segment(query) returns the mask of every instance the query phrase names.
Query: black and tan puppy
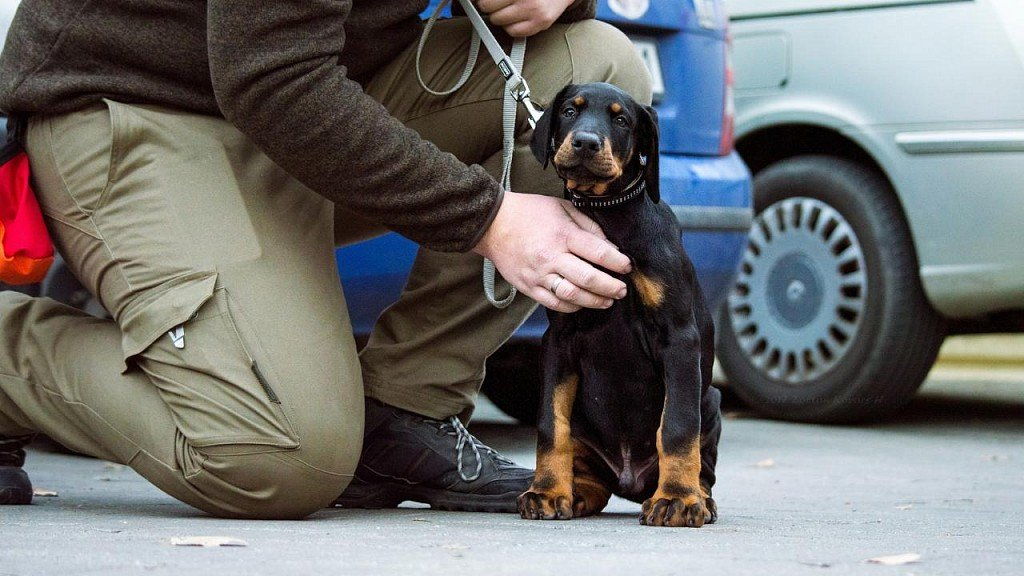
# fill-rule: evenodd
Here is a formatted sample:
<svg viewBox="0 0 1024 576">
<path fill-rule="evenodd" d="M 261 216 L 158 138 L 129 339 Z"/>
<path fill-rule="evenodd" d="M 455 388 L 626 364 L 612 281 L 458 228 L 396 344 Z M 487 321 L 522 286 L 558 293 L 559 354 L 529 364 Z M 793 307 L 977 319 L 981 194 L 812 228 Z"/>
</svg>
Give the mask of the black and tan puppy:
<svg viewBox="0 0 1024 576">
<path fill-rule="evenodd" d="M 520 516 L 529 519 L 566 519 L 600 513 L 612 493 L 643 504 L 640 522 L 645 525 L 698 527 L 715 520 L 718 512 L 711 497 L 720 431 L 719 392 L 710 386 L 714 354 L 713 325 L 693 268 L 680 243 L 680 229 L 671 209 L 660 201 L 657 116 L 652 108 L 635 103 L 625 92 L 609 84 L 569 85 L 558 95 L 539 122 L 532 141 L 534 154 L 546 165 L 550 160 L 566 185 L 566 195 L 575 205 L 599 224 L 609 240 L 633 260 L 633 273 L 618 277 L 628 284 L 628 295 L 607 309 L 585 309 L 570 314 L 548 311 L 550 326 L 544 337 L 542 354 L 544 389 L 539 421 L 536 475 L 530 490 L 518 497 Z"/>
</svg>

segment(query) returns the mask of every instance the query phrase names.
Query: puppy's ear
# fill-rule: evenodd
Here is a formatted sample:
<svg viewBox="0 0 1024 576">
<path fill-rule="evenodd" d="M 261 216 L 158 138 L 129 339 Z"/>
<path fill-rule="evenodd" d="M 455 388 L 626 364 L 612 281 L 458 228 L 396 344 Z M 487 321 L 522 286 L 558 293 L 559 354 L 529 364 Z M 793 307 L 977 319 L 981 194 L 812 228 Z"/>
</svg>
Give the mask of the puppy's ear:
<svg viewBox="0 0 1024 576">
<path fill-rule="evenodd" d="M 546 168 L 554 149 L 552 139 L 556 135 L 558 128 L 557 118 L 566 94 L 572 85 L 563 88 L 554 98 L 537 123 L 531 141 L 531 150 L 538 161 Z"/>
<path fill-rule="evenodd" d="M 644 165 L 644 174 L 648 193 L 655 204 L 660 201 L 659 141 L 658 117 L 654 108 L 650 106 L 640 106 L 637 139 L 637 152 Z"/>
</svg>

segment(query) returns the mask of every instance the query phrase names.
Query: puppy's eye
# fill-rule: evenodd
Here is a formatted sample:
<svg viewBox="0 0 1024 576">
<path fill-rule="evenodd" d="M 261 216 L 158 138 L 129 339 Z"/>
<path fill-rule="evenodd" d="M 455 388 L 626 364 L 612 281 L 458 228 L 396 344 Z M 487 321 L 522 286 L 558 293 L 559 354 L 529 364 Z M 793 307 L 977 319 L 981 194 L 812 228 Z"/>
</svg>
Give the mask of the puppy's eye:
<svg viewBox="0 0 1024 576">
<path fill-rule="evenodd" d="M 621 115 L 614 117 L 613 121 L 617 126 L 624 127 L 628 127 L 628 121 L 626 117 Z"/>
<path fill-rule="evenodd" d="M 570 108 L 563 109 L 562 116 L 565 118 L 574 118 L 577 114 L 577 112 L 575 108 Z"/>
</svg>

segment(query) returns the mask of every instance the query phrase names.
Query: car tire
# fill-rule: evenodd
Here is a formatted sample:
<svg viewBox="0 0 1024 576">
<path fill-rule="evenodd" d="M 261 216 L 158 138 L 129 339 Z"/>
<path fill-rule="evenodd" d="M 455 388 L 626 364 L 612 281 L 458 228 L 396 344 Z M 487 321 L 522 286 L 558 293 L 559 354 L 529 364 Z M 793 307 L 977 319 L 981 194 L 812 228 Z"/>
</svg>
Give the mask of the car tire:
<svg viewBox="0 0 1024 576">
<path fill-rule="evenodd" d="M 533 426 L 537 423 L 541 392 L 540 347 L 536 343 L 522 342 L 513 342 L 505 345 L 488 359 L 485 379 L 482 391 L 500 410 L 525 425 Z"/>
<path fill-rule="evenodd" d="M 905 405 L 913 396 L 933 364 L 945 334 L 945 322 L 926 299 L 919 277 L 919 268 L 908 225 L 891 186 L 880 173 L 850 160 L 826 156 L 799 156 L 780 161 L 759 172 L 754 179 L 756 217 L 734 286 L 720 312 L 718 354 L 732 390 L 753 409 L 770 417 L 809 422 L 853 422 L 886 417 Z"/>
</svg>

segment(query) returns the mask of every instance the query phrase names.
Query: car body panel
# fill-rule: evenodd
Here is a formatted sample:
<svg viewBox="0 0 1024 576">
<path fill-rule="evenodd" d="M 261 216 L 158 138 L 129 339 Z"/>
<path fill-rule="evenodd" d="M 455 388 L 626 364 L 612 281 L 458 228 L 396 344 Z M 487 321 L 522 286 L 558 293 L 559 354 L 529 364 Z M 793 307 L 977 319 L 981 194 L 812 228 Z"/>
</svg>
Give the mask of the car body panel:
<svg viewBox="0 0 1024 576">
<path fill-rule="evenodd" d="M 946 316 L 960 318 L 1022 307 L 1024 300 L 1024 254 L 1015 241 L 1024 214 L 1024 73 L 1024 28 L 1007 27 L 1008 17 L 1020 17 L 1022 7 L 1000 0 L 967 0 L 951 2 L 920 2 L 833 13 L 814 10 L 836 2 L 796 2 L 809 12 L 789 16 L 752 18 L 750 8 L 741 1 L 733 27 L 738 78 L 765 56 L 771 59 L 766 65 L 784 78 L 775 86 L 770 79 L 737 85 L 737 139 L 774 126 L 801 124 L 828 128 L 846 136 L 873 158 L 890 179 L 904 208 L 914 239 L 926 293 L 933 305 Z M 758 53 L 768 38 L 775 40 L 775 50 Z"/>
<path fill-rule="evenodd" d="M 641 1 L 626 2 L 618 1 L 599 0 L 597 18 L 619 26 L 624 25 L 642 27 L 649 29 L 668 31 L 682 31 L 690 21 L 690 16 L 693 12 L 687 5 L 691 0 L 668 2 L 656 0 L 648 3 Z M 641 15 L 635 17 L 636 12 Z"/>
<path fill-rule="evenodd" d="M 731 16 L 735 19 L 788 15 L 794 15 L 893 7 L 962 2 L 968 2 L 972 0 L 730 0 L 729 9 Z"/>
<path fill-rule="evenodd" d="M 719 151 L 725 93 L 725 83 L 721 80 L 712 83 L 708 78 L 720 78 L 725 67 L 726 47 L 724 38 L 718 35 L 684 32 L 667 37 L 659 37 L 659 47 L 664 70 L 666 63 L 685 62 L 687 69 L 684 74 L 674 70 L 665 70 L 666 82 L 671 88 L 657 106 L 661 127 L 661 145 L 663 153 L 668 153 L 717 156 Z"/>
</svg>

